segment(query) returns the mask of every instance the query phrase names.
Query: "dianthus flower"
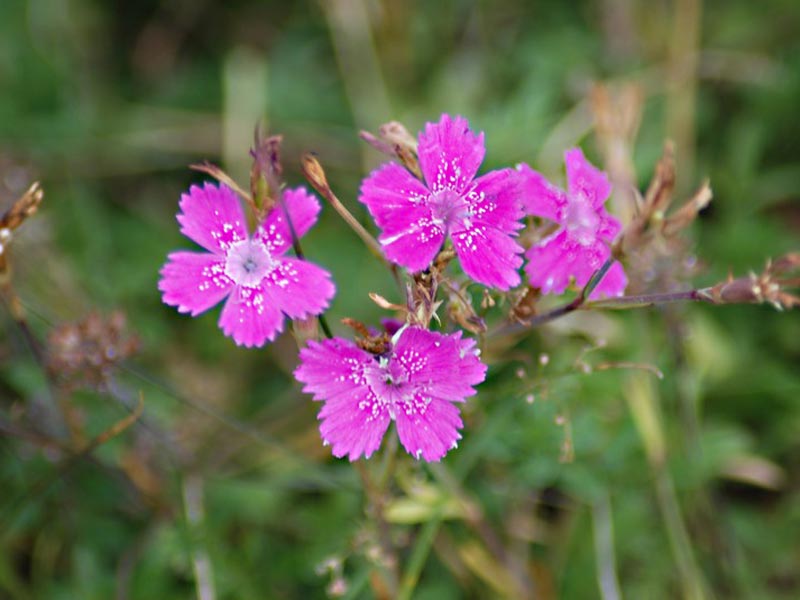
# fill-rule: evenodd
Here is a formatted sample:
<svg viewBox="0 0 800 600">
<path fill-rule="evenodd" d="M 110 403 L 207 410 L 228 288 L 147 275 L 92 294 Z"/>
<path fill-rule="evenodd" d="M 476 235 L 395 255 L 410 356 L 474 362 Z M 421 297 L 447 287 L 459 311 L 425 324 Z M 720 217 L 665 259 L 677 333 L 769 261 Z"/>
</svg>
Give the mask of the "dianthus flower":
<svg viewBox="0 0 800 600">
<path fill-rule="evenodd" d="M 177 307 L 179 311 L 196 316 L 227 298 L 219 320 L 219 326 L 238 346 L 260 346 L 276 337 L 283 329 L 285 315 L 291 318 L 303 318 L 323 313 L 335 291 L 328 272 L 316 265 L 298 258 L 283 255 L 292 245 L 292 232 L 286 220 L 287 213 L 296 236 L 303 236 L 316 221 L 320 206 L 316 199 L 301 188 L 283 191 L 282 202 L 275 206 L 256 230 L 252 237 L 248 235 L 245 216 L 240 203 L 231 188 L 206 183 L 203 187 L 193 186 L 181 198 L 178 219 L 183 234 L 210 252 L 203 253 L 182 251 L 170 253 L 161 273 L 159 287 L 165 303 Z"/>
<path fill-rule="evenodd" d="M 437 462 L 452 448 L 456 447 L 462 422 L 454 402 L 463 402 L 466 397 L 475 394 L 474 386 L 485 380 L 486 366 L 480 361 L 474 340 L 461 339 L 461 332 L 447 335 L 407 325 L 394 334 L 390 348 L 380 355 L 370 353 L 348 340 L 337 338 L 311 343 L 300 352 L 300 363 L 294 376 L 305 385 L 303 391 L 313 395 L 314 400 L 325 402 L 318 416 L 321 421 L 320 432 L 324 443 L 332 445 L 332 453 L 339 458 L 348 455 L 352 462 L 363 455 L 367 458 L 378 448 L 390 422 L 395 421 L 400 442 L 413 457 Z"/>
<path fill-rule="evenodd" d="M 476 178 L 477 171 L 483 160 L 485 152 L 483 133 L 476 135 L 471 132 L 466 119 L 443 114 L 438 124 L 429 123 L 419 135 L 418 160 L 425 182 L 421 181 L 397 163 L 388 163 L 377 169 L 362 183 L 360 198 L 382 231 L 379 240 L 388 259 L 414 272 L 419 272 L 430 265 L 448 235 L 465 273 L 479 283 L 504 290 L 517 285 L 521 281 L 517 271 L 522 263 L 521 254 L 523 250 L 512 238 L 521 227 L 522 208 L 519 202 L 517 180 L 512 169 L 496 170 Z"/>
<path fill-rule="evenodd" d="M 581 287 L 586 285 L 594 272 L 601 268 L 610 255 L 610 244 L 622 228 L 619 221 L 605 211 L 604 204 L 610 195 L 611 185 L 606 175 L 588 162 L 579 147 L 565 151 L 565 159 L 568 185 L 566 192 L 552 184 L 526 164 L 519 164 L 523 205 L 529 214 L 552 220 L 560 225 L 556 231 L 527 251 L 525 270 L 532 285 L 541 289 L 543 293 L 563 293 L 573 276 L 576 285 Z M 615 261 L 602 280 L 593 291 L 590 297 L 622 295 L 628 282 L 620 261 Z"/>
</svg>

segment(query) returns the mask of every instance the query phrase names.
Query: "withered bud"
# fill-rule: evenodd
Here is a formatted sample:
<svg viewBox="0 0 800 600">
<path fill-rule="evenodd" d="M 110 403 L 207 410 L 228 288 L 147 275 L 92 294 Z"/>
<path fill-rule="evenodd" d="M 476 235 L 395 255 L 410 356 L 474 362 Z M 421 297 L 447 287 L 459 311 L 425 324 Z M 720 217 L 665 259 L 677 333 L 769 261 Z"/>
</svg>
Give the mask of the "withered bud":
<svg viewBox="0 0 800 600">
<path fill-rule="evenodd" d="M 404 125 L 396 121 L 392 121 L 382 125 L 379 129 L 380 135 L 388 142 L 394 146 L 399 146 L 404 147 L 416 154 L 418 145 L 417 139 L 407 131 Z"/>
<path fill-rule="evenodd" d="M 538 289 L 528 285 L 521 294 L 513 305 L 509 316 L 513 321 L 524 322 L 537 314 L 537 308 L 536 306 L 541 295 Z"/>
<path fill-rule="evenodd" d="M 254 140 L 254 146 L 250 153 L 253 159 L 250 175 L 250 181 L 251 193 L 257 204 L 263 211 L 268 211 L 276 202 L 281 189 L 283 169 L 280 157 L 281 144 L 283 139 L 281 135 L 266 136 L 260 125 L 255 129 Z"/>
<path fill-rule="evenodd" d="M 330 194 L 330 188 L 324 170 L 319 162 L 313 154 L 309 153 L 305 153 L 302 157 L 301 162 L 301 170 L 304 176 L 315 189 L 321 194 L 326 197 Z"/>
<path fill-rule="evenodd" d="M 450 261 L 454 259 L 456 255 L 455 251 L 451 248 L 447 248 L 440 251 L 435 258 L 433 264 L 435 269 L 440 272 L 446 268 Z"/>
<path fill-rule="evenodd" d="M 350 327 L 358 334 L 354 340 L 358 347 L 371 353 L 379 355 L 385 353 L 389 348 L 391 344 L 391 339 L 388 333 L 384 332 L 380 333 L 373 333 L 362 322 L 349 318 L 344 318 L 340 321 L 346 326 Z"/>
<path fill-rule="evenodd" d="M 190 165 L 190 169 L 200 172 L 205 173 L 209 175 L 221 183 L 229 187 L 251 206 L 255 210 L 256 208 L 252 196 L 240 187 L 233 178 L 232 178 L 219 167 L 207 161 Z"/>
<path fill-rule="evenodd" d="M 407 294 L 409 309 L 409 320 L 423 327 L 427 328 L 432 319 L 439 321 L 437 311 L 443 301 L 435 301 L 438 288 L 438 273 L 434 268 L 428 273 L 423 272 L 413 275 L 413 283 L 407 287 Z"/>
<path fill-rule="evenodd" d="M 675 165 L 673 144 L 667 140 L 662 156 L 657 165 L 653 178 L 641 203 L 640 210 L 618 238 L 613 248 L 613 253 L 616 258 L 621 258 L 626 255 L 630 256 L 634 251 L 652 243 L 655 238 L 667 239 L 674 238 L 694 221 L 698 215 L 710 202 L 713 196 L 709 183 L 705 181 L 685 204 L 671 214 L 665 214 L 672 204 L 675 184 Z"/>
<path fill-rule="evenodd" d="M 656 171 L 646 192 L 642 212 L 646 220 L 659 213 L 663 214 L 668 208 L 672 201 L 676 178 L 675 168 L 674 145 L 673 141 L 667 140 L 664 145 L 662 156 L 656 166 Z"/>
<path fill-rule="evenodd" d="M 392 310 L 407 313 L 407 307 L 392 303 L 382 296 L 371 291 L 368 295 L 371 300 L 380 307 L 385 310 Z"/>
<path fill-rule="evenodd" d="M 800 278 L 784 279 L 777 276 L 797 269 L 800 264 L 800 253 L 790 253 L 774 261 L 768 261 L 765 270 L 760 274 L 750 273 L 747 277 L 734 278 L 730 275 L 728 280 L 711 287 L 699 291 L 702 297 L 711 302 L 718 304 L 741 303 L 771 303 L 777 310 L 789 309 L 800 305 L 800 297 L 790 293 L 787 289 L 800 287 Z"/>
<path fill-rule="evenodd" d="M 496 303 L 489 290 L 484 288 L 481 301 L 481 309 L 488 309 L 494 307 Z"/>
<path fill-rule="evenodd" d="M 359 137 L 378 151 L 391 157 L 396 157 L 395 149 L 393 145 L 365 130 L 361 130 L 359 133 Z"/>
<path fill-rule="evenodd" d="M 319 338 L 319 322 L 316 316 L 312 316 L 305 319 L 294 319 L 292 330 L 299 347 L 303 347 L 308 340 L 315 340 Z"/>
<path fill-rule="evenodd" d="M 800 269 L 800 252 L 792 252 L 772 261 L 769 267 L 772 273 L 779 274 L 785 274 Z"/>
<path fill-rule="evenodd" d="M 125 314 L 118 310 L 106 317 L 94 312 L 90 313 L 80 321 L 61 324 L 48 335 L 47 364 L 49 371 L 56 377 L 68 383 L 96 388 L 104 387 L 113 367 L 136 352 L 139 347 L 138 337 L 128 334 Z"/>
<path fill-rule="evenodd" d="M 406 168 L 416 177 L 421 180 L 422 178 L 422 174 L 416 154 L 406 147 L 400 146 L 396 146 L 397 157 Z"/>
<path fill-rule="evenodd" d="M 37 211 L 43 200 L 44 194 L 39 182 L 35 182 L 29 188 L 0 218 L 0 244 L 5 244 L 11 237 L 10 232 L 14 230 L 21 225 L 24 220 L 31 216 Z"/>
<path fill-rule="evenodd" d="M 448 298 L 448 304 L 447 308 L 449 317 L 463 328 L 475 334 L 484 333 L 487 329 L 485 322 L 481 317 L 477 315 L 468 298 L 464 296 L 462 292 L 456 288 L 452 287 Z"/>
<path fill-rule="evenodd" d="M 700 212 L 708 206 L 712 199 L 713 195 L 708 180 L 706 180 L 690 199 L 679 209 L 672 214 L 664 221 L 661 229 L 663 234 L 667 237 L 671 237 L 687 227 L 695 220 Z"/>
<path fill-rule="evenodd" d="M 378 151 L 398 160 L 413 174 L 418 178 L 422 178 L 417 156 L 417 141 L 400 122 L 393 121 L 383 124 L 379 129 L 379 137 L 365 131 L 360 132 L 360 137 Z"/>
</svg>

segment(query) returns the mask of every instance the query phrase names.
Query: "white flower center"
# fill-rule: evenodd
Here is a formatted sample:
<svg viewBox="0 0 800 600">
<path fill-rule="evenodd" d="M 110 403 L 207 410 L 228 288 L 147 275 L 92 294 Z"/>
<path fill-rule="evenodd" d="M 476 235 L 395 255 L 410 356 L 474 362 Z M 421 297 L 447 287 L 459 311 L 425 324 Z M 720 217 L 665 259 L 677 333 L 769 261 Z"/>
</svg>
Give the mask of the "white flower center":
<svg viewBox="0 0 800 600">
<path fill-rule="evenodd" d="M 600 217 L 587 200 L 582 198 L 578 199 L 571 199 L 567 206 L 565 222 L 566 228 L 579 243 L 584 246 L 592 244 L 595 240 L 600 222 Z"/>
<path fill-rule="evenodd" d="M 413 389 L 408 386 L 408 374 L 398 363 L 385 358 L 381 358 L 379 365 L 367 370 L 365 374 L 368 384 L 372 389 L 379 401 L 388 411 L 391 418 L 395 418 L 398 404 L 406 402 L 410 399 Z"/>
<path fill-rule="evenodd" d="M 232 243 L 228 248 L 225 265 L 224 272 L 235 284 L 248 287 L 255 287 L 275 268 L 276 264 L 265 245 L 259 241 L 248 239 Z"/>
<path fill-rule="evenodd" d="M 454 190 L 448 189 L 443 189 L 432 194 L 429 199 L 428 204 L 431 210 L 432 216 L 434 222 L 445 226 L 448 230 L 452 230 L 455 226 L 460 224 L 469 214 L 467 205 L 462 195 Z"/>
</svg>

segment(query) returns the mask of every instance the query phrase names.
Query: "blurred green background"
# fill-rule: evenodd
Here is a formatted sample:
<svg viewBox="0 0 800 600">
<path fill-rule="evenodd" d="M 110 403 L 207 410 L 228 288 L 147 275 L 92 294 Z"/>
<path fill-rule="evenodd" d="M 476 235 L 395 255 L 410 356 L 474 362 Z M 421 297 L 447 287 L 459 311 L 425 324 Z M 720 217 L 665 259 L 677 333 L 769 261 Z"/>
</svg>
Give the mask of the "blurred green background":
<svg viewBox="0 0 800 600">
<path fill-rule="evenodd" d="M 635 85 L 643 112 L 631 156 L 640 189 L 647 185 L 666 137 L 676 140 L 679 201 L 709 177 L 715 200 L 690 231 L 701 270 L 688 285 L 713 285 L 728 274 L 762 269 L 765 259 L 798 248 L 800 225 L 800 6 L 795 0 L 555 1 L 194 1 L 4 0 L 0 5 L 0 200 L 4 209 L 36 179 L 46 191 L 43 207 L 14 237 L 14 287 L 42 345 L 55 327 L 95 311 L 123 310 L 141 349 L 114 373 L 109 391 L 66 393 L 48 382 L 8 309 L 0 317 L 0 598 L 102 599 L 381 597 L 385 572 L 400 573 L 405 591 L 420 599 L 509 597 L 568 598 L 798 598 L 800 592 L 800 316 L 764 306 L 685 306 L 610 314 L 588 314 L 488 348 L 489 379 L 465 408 L 464 440 L 433 469 L 400 457 L 394 480 L 380 493 L 381 511 L 365 499 L 361 479 L 349 463 L 332 459 L 317 437 L 314 405 L 292 378 L 297 346 L 291 334 L 258 351 L 239 349 L 216 328 L 217 309 L 194 320 L 162 305 L 155 285 L 167 252 L 192 245 L 179 235 L 174 217 L 180 193 L 203 177 L 186 166 L 205 159 L 217 162 L 246 185 L 254 123 L 261 117 L 271 132 L 283 133 L 287 183 L 298 186 L 300 153 L 315 150 L 339 196 L 361 220 L 367 217 L 356 200 L 359 181 L 384 159 L 358 139 L 357 132 L 396 118 L 414 132 L 444 112 L 464 114 L 487 137 L 486 169 L 526 162 L 559 179 L 562 149 L 579 142 L 598 165 L 607 157 L 592 128 L 592 90 L 597 82 Z M 339 290 L 328 319 L 343 335 L 342 316 L 373 323 L 383 314 L 365 295 L 372 290 L 398 301 L 391 279 L 329 208 L 304 244 L 307 256 L 331 270 Z M 130 413 L 140 391 L 145 399 L 143 419 L 96 449 L 78 456 L 62 445 L 71 426 L 91 439 Z M 379 548 L 387 535 L 394 548 L 395 568 Z M 661 381 L 642 368 L 662 370 Z M 366 467 L 379 473 L 378 457 Z"/>
</svg>

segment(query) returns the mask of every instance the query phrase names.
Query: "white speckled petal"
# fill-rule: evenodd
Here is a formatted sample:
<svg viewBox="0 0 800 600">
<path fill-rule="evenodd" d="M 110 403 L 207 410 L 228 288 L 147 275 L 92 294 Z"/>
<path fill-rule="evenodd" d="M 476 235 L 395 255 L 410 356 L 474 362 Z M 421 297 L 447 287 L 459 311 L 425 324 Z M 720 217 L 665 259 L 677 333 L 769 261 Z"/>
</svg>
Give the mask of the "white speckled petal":
<svg viewBox="0 0 800 600">
<path fill-rule="evenodd" d="M 283 313 L 275 306 L 269 302 L 267 294 L 262 287 L 252 287 L 236 286 L 231 293 L 220 316 L 219 325 L 225 335 L 231 337 L 237 345 L 248 347 L 258 347 L 263 345 L 268 341 L 274 340 L 283 329 L 284 321 Z"/>
<path fill-rule="evenodd" d="M 287 257 L 280 257 L 275 269 L 267 275 L 262 286 L 271 302 L 279 309 L 291 318 L 304 318 L 310 315 L 318 315 L 326 310 L 335 292 L 335 287 L 328 272 L 315 264 L 299 259 Z"/>
<path fill-rule="evenodd" d="M 419 164 L 430 191 L 435 192 L 445 189 L 461 191 L 472 181 L 485 156 L 484 133 L 475 134 L 470 130 L 468 121 L 463 117 L 443 114 L 438 123 L 427 123 L 424 131 L 420 133 L 418 146 Z"/>
<path fill-rule="evenodd" d="M 219 186 L 206 182 L 202 187 L 194 185 L 181 198 L 179 205 L 182 212 L 176 216 L 181 228 L 180 232 L 212 253 L 223 254 L 232 243 L 247 239 L 246 221 L 239 200 L 231 189 L 223 185 Z"/>
<path fill-rule="evenodd" d="M 299 240 L 316 222 L 321 209 L 319 201 L 302 187 L 293 189 L 288 189 L 283 192 L 282 202 L 277 204 L 269 213 L 261 226 L 257 228 L 254 237 L 264 243 L 273 255 L 278 255 L 283 253 L 292 246 L 292 229 Z M 287 215 L 291 222 L 291 230 L 287 221 Z"/>
<path fill-rule="evenodd" d="M 180 251 L 169 254 L 168 261 L 162 268 L 158 287 L 161 292 L 164 303 L 177 307 L 179 312 L 189 313 L 193 316 L 200 314 L 217 304 L 226 297 L 233 287 L 233 283 L 224 273 L 224 259 L 215 254 Z"/>
<path fill-rule="evenodd" d="M 320 431 L 324 444 L 332 446 L 332 453 L 338 457 L 348 456 L 351 461 L 363 455 L 368 458 L 378 447 L 391 419 L 385 402 L 376 397 L 368 383 L 367 371 L 376 368 L 377 362 L 374 357 L 351 342 L 340 337 L 320 342 L 311 341 L 300 353 L 300 364 L 294 373 L 296 378 L 304 384 L 303 392 L 313 394 L 314 399 L 325 402 L 318 416 L 321 421 Z"/>
</svg>

